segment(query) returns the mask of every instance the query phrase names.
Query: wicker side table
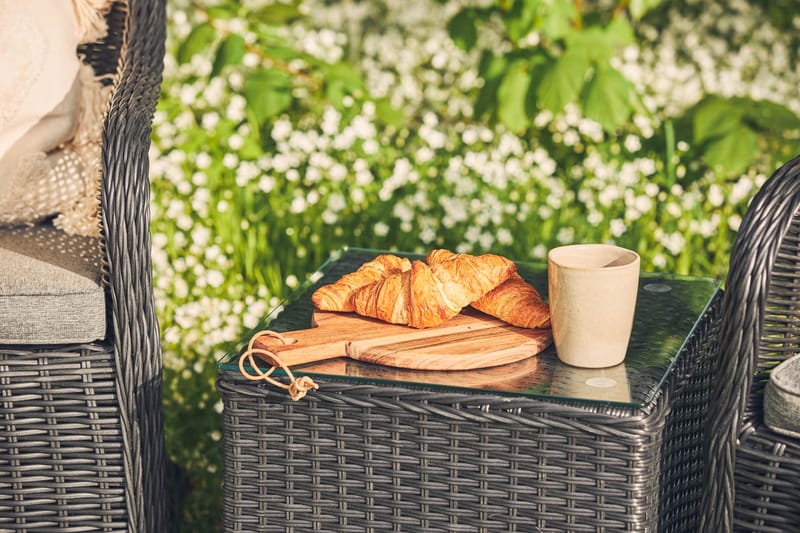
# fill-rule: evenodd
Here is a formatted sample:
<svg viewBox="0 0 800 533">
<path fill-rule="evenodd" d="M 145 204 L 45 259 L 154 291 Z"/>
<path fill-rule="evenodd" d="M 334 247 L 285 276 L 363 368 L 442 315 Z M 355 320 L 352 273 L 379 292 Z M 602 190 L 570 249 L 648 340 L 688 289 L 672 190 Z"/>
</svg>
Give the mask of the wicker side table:
<svg viewBox="0 0 800 533">
<path fill-rule="evenodd" d="M 636 357 L 629 357 L 630 397 L 578 399 L 583 392 L 556 391 L 559 368 L 552 348 L 543 353 L 529 380 L 502 381 L 481 389 L 416 380 L 372 373 L 361 363 L 306 368 L 321 387 L 295 403 L 282 390 L 244 379 L 229 361 L 220 363 L 218 385 L 224 400 L 224 531 L 350 531 L 354 532 L 417 531 L 690 531 L 696 526 L 701 492 L 704 427 L 713 377 L 710 370 L 716 354 L 719 284 L 709 282 L 689 304 L 696 312 L 685 337 L 658 339 L 672 355 L 659 369 L 643 360 L 640 374 L 635 374 Z M 269 327 L 286 331 L 308 326 L 308 291 L 287 307 Z M 338 259 L 319 284 L 360 265 L 358 251 Z M 645 284 L 678 287 L 683 281 L 650 279 Z M 631 343 L 653 342 L 652 333 L 639 325 L 640 339 Z M 541 288 L 541 277 L 529 272 L 526 276 Z"/>
</svg>

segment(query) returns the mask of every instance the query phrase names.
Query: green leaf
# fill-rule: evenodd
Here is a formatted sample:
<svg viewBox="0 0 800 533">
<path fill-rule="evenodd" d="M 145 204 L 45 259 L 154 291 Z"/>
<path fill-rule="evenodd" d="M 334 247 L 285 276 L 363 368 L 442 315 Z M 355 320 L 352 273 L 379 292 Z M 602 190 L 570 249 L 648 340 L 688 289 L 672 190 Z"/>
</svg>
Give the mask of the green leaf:
<svg viewBox="0 0 800 533">
<path fill-rule="evenodd" d="M 363 78 L 354 66 L 344 62 L 333 64 L 323 64 L 321 68 L 325 81 L 325 95 L 335 106 L 341 108 L 343 105 L 344 96 L 352 94 L 357 94 L 363 89 L 365 84 Z"/>
<path fill-rule="evenodd" d="M 325 85 L 325 97 L 333 106 L 340 110 L 342 110 L 344 106 L 344 98 L 349 94 L 343 83 L 339 80 L 328 80 Z"/>
<path fill-rule="evenodd" d="M 329 82 L 334 80 L 340 82 L 347 91 L 353 91 L 364 88 L 365 83 L 363 77 L 355 66 L 345 62 L 340 62 L 333 64 L 324 64 L 322 68 L 325 79 Z"/>
<path fill-rule="evenodd" d="M 179 64 L 189 63 L 193 56 L 207 49 L 214 40 L 216 36 L 216 32 L 210 24 L 203 23 L 196 26 L 192 29 L 187 37 L 180 45 L 178 49 L 177 57 Z"/>
<path fill-rule="evenodd" d="M 632 109 L 630 95 L 634 87 L 615 69 L 609 66 L 602 65 L 597 68 L 594 75 L 588 84 L 584 96 L 584 113 L 586 117 L 596 121 L 603 126 L 604 130 L 611 133 L 617 130 L 628 118 Z"/>
<path fill-rule="evenodd" d="M 210 77 L 214 77 L 220 74 L 225 66 L 240 63 L 245 54 L 245 42 L 243 37 L 237 34 L 230 34 L 219 46 L 213 64 Z"/>
<path fill-rule="evenodd" d="M 576 100 L 585 82 L 586 75 L 590 67 L 590 61 L 585 55 L 574 53 L 568 50 L 551 66 L 545 72 L 537 88 L 536 96 L 540 106 L 555 113 L 563 110 L 566 104 Z"/>
<path fill-rule="evenodd" d="M 500 78 L 507 69 L 507 61 L 505 55 L 496 55 L 488 50 L 483 50 L 479 63 L 478 68 L 481 77 L 487 80 Z"/>
<path fill-rule="evenodd" d="M 397 127 L 401 126 L 405 121 L 406 114 L 400 109 L 393 107 L 388 98 L 383 98 L 375 101 L 376 111 L 376 115 L 380 120 L 389 125 Z"/>
<path fill-rule="evenodd" d="M 545 13 L 542 22 L 541 30 L 544 35 L 551 40 L 557 40 L 562 38 L 570 32 L 572 28 L 572 23 L 578 14 L 572 0 L 550 0 L 546 5 Z"/>
<path fill-rule="evenodd" d="M 615 49 L 611 42 L 602 28 L 598 26 L 585 27 L 580 31 L 574 31 L 567 35 L 566 40 L 567 49 L 570 53 L 583 56 L 592 60 L 599 59 L 608 59 L 614 56 Z"/>
<path fill-rule="evenodd" d="M 748 119 L 752 120 L 757 126 L 764 129 L 773 131 L 778 130 L 795 130 L 800 129 L 800 120 L 795 113 L 785 106 L 778 103 L 766 100 L 756 101 L 742 98 L 739 102 L 744 110 L 744 116 Z"/>
<path fill-rule="evenodd" d="M 531 79 L 524 60 L 517 60 L 510 65 L 510 67 L 499 86 L 497 94 L 498 102 L 498 119 L 511 131 L 519 133 L 526 129 L 530 121 L 527 112 L 526 99 L 530 85 Z"/>
<path fill-rule="evenodd" d="M 731 130 L 724 135 L 710 142 L 704 154 L 704 160 L 716 173 L 722 176 L 728 176 L 741 174 L 755 161 L 758 151 L 758 134 L 743 125 Z"/>
<path fill-rule="evenodd" d="M 528 117 L 533 117 L 538 113 L 536 96 L 540 82 L 543 78 L 546 71 L 550 64 L 549 58 L 542 53 L 536 53 L 527 60 L 528 65 L 527 67 L 530 79 L 530 83 L 526 100 L 526 113 Z"/>
<path fill-rule="evenodd" d="M 260 123 L 280 113 L 292 103 L 291 84 L 291 79 L 287 74 L 273 69 L 259 70 L 252 73 L 245 80 L 244 94 L 248 107 L 253 113 L 255 119 Z"/>
<path fill-rule="evenodd" d="M 474 115 L 476 119 L 491 111 L 496 106 L 497 98 L 497 93 L 503 74 L 507 68 L 507 61 L 505 55 L 495 55 L 488 50 L 484 50 L 479 65 L 479 72 L 484 80 L 484 84 L 479 91 L 474 107 Z"/>
<path fill-rule="evenodd" d="M 275 44 L 269 44 L 266 50 L 268 57 L 287 63 L 295 59 L 304 57 L 303 53 L 292 47 Z"/>
<path fill-rule="evenodd" d="M 724 135 L 741 125 L 743 110 L 741 106 L 736 105 L 730 100 L 712 95 L 703 99 L 696 108 L 694 116 L 693 136 L 696 143 L 701 143 L 707 140 Z"/>
<path fill-rule="evenodd" d="M 538 11 L 541 0 L 515 0 L 508 14 L 503 17 L 504 22 L 509 39 L 515 44 L 525 37 L 534 29 Z"/>
<path fill-rule="evenodd" d="M 618 54 L 622 48 L 635 43 L 635 35 L 629 22 L 623 17 L 618 16 L 613 18 L 609 24 L 604 27 L 598 25 L 586 27 L 580 31 L 572 31 L 567 34 L 565 39 L 568 50 L 573 53 L 584 55 L 594 61 L 607 61 Z"/>
<path fill-rule="evenodd" d="M 205 8 L 205 12 L 210 19 L 230 19 L 234 18 L 238 16 L 238 9 L 232 5 L 226 6 L 212 6 Z"/>
<path fill-rule="evenodd" d="M 634 20 L 639 20 L 648 12 L 659 5 L 661 2 L 661 0 L 630 0 L 629 8 L 631 15 Z"/>
<path fill-rule="evenodd" d="M 477 40 L 478 34 L 476 24 L 476 19 L 474 11 L 470 9 L 464 9 L 451 18 L 448 22 L 447 29 L 454 43 L 460 48 L 467 51 L 473 48 Z"/>
<path fill-rule="evenodd" d="M 615 16 L 605 28 L 604 32 L 609 43 L 616 48 L 620 48 L 635 44 L 636 40 L 635 34 L 633 28 L 627 18 L 623 16 Z"/>
<path fill-rule="evenodd" d="M 303 16 L 296 4 L 290 4 L 270 2 L 269 4 L 257 10 L 253 15 L 254 19 L 258 21 L 269 25 L 278 26 L 286 24 Z"/>
</svg>

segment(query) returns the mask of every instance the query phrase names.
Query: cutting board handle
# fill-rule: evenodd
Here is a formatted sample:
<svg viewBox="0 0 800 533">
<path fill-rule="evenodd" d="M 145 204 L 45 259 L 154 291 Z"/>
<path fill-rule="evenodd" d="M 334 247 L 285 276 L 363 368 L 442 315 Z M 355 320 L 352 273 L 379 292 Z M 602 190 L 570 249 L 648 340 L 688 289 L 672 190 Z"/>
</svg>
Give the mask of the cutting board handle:
<svg viewBox="0 0 800 533">
<path fill-rule="evenodd" d="M 239 368 L 241 373 L 246 379 L 256 381 L 265 381 L 274 386 L 287 390 L 292 400 L 296 401 L 304 397 L 308 391 L 319 389 L 318 385 L 308 376 L 295 377 L 288 365 L 269 349 L 254 346 L 259 339 L 270 338 L 277 339 L 280 343 L 285 345 L 289 342 L 285 337 L 278 333 L 269 330 L 265 330 L 255 334 L 250 340 L 247 348 L 239 358 Z M 286 384 L 271 377 L 274 371 L 281 368 L 289 379 L 290 383 Z M 254 358 L 257 356 L 273 365 L 266 372 L 261 370 Z M 244 367 L 247 362 L 250 368 Z"/>
</svg>

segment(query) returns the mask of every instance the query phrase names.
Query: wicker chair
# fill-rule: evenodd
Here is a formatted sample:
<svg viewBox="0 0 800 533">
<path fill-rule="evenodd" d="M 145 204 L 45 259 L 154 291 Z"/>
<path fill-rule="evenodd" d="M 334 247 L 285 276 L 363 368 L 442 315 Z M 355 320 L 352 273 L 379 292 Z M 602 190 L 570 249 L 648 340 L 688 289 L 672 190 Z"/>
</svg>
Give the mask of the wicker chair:
<svg viewBox="0 0 800 533">
<path fill-rule="evenodd" d="M 774 432 L 764 424 L 763 394 L 771 369 L 800 350 L 800 156 L 780 168 L 764 185 L 752 202 L 743 221 L 733 249 L 722 310 L 720 366 L 715 394 L 717 406 L 712 409 L 706 453 L 706 489 L 702 508 L 706 511 L 702 521 L 704 531 L 719 532 L 736 530 L 785 532 L 800 530 L 800 441 Z"/>
<path fill-rule="evenodd" d="M 85 57 L 97 73 L 114 74 L 115 86 L 104 124 L 102 143 L 102 209 L 103 239 L 56 236 L 51 229 L 37 227 L 15 230 L 19 241 L 59 238 L 65 255 L 78 245 L 84 258 L 89 251 L 97 256 L 89 258 L 102 266 L 100 312 L 107 317 L 104 338 L 74 344 L 65 330 L 64 344 L 0 345 L 0 532 L 60 531 L 69 532 L 162 532 L 171 529 L 165 487 L 166 465 L 161 404 L 161 361 L 158 326 L 154 312 L 149 239 L 149 195 L 148 156 L 152 116 L 159 95 L 165 44 L 165 0 L 129 0 L 116 2 L 108 16 L 108 37 L 85 48 Z M 97 309 L 74 308 L 72 322 L 80 325 L 84 316 L 97 313 Z M 42 322 L 47 322 L 50 309 L 41 308 Z"/>
</svg>

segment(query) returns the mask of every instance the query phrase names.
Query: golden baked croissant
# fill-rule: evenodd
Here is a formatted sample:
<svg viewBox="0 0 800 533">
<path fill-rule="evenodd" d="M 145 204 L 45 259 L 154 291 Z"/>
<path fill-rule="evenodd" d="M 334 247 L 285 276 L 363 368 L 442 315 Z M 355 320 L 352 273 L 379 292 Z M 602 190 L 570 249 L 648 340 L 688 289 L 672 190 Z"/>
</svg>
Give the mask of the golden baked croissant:
<svg viewBox="0 0 800 533">
<path fill-rule="evenodd" d="M 524 280 L 516 271 L 509 279 L 479 299 L 471 303 L 471 306 L 480 311 L 500 319 L 512 325 L 525 328 L 545 328 L 550 326 L 550 314 L 549 305 L 543 301 L 538 291 Z"/>
<path fill-rule="evenodd" d="M 355 310 L 353 295 L 362 287 L 392 274 L 411 269 L 411 263 L 407 258 L 403 258 L 390 254 L 378 255 L 374 260 L 365 263 L 356 271 L 345 275 L 333 284 L 322 286 L 313 293 L 311 299 L 316 307 L 324 311 L 336 311 L 351 312 Z"/>
<path fill-rule="evenodd" d="M 405 324 L 417 328 L 424 328 L 438 325 L 458 314 L 463 308 L 507 279 L 515 270 L 516 264 L 500 256 L 489 254 L 478 256 L 459 254 L 458 258 L 430 266 L 421 261 L 413 261 L 409 271 L 393 274 L 360 289 L 354 296 L 355 311 L 359 314 L 398 324 Z"/>
<path fill-rule="evenodd" d="M 549 305 L 543 301 L 538 291 L 515 272 L 506 281 L 471 303 L 471 306 L 480 311 L 500 319 L 512 325 L 525 328 L 541 328 L 548 327 L 550 323 Z M 459 255 L 445 250 L 434 250 L 428 256 L 426 260 L 430 263 L 436 264 L 452 260 Z"/>
</svg>

